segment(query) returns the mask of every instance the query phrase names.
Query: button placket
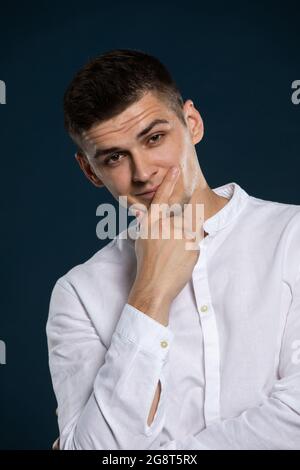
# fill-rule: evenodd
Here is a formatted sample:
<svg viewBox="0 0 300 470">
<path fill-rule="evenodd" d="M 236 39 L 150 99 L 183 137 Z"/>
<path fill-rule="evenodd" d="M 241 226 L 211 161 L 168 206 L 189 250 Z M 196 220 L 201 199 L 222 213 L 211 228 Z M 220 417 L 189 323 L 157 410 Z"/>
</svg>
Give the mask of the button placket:
<svg viewBox="0 0 300 470">
<path fill-rule="evenodd" d="M 204 242 L 201 252 L 201 260 L 193 274 L 193 283 L 196 301 L 202 329 L 204 354 L 205 376 L 205 391 L 204 414 L 206 425 L 210 424 L 216 420 L 220 419 L 220 361 L 219 340 L 215 314 L 212 305 L 210 292 L 207 275 L 207 247 Z"/>
</svg>

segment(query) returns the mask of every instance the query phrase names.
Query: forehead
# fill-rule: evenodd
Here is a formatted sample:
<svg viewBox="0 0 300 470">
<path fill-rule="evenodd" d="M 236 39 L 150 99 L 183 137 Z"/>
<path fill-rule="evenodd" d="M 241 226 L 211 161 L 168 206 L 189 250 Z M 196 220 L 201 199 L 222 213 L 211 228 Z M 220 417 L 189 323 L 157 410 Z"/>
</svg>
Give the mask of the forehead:
<svg viewBox="0 0 300 470">
<path fill-rule="evenodd" d="M 142 98 L 131 105 L 118 115 L 108 120 L 95 125 L 90 129 L 82 134 L 83 139 L 86 144 L 95 145 L 98 143 L 128 135 L 132 133 L 135 135 L 147 125 L 151 121 L 155 119 L 163 119 L 168 120 L 171 124 L 175 122 L 176 116 L 174 112 L 166 103 L 166 102 L 151 93 L 146 93 Z"/>
</svg>

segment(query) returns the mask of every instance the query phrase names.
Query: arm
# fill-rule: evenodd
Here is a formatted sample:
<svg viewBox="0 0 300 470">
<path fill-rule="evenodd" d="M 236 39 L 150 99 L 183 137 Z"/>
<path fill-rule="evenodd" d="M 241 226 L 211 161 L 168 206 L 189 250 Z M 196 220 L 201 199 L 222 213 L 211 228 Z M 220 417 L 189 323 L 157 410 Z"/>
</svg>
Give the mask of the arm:
<svg viewBox="0 0 300 470">
<path fill-rule="evenodd" d="M 58 419 L 60 434 L 60 449 L 147 449 L 158 440 L 164 421 L 164 411 L 166 379 L 165 375 L 169 349 L 174 334 L 167 328 L 126 303 L 112 337 L 111 344 L 107 349 L 94 329 L 92 322 L 75 292 L 66 280 L 62 279 L 55 286 L 52 293 L 47 328 L 50 370 L 58 405 Z M 161 386 L 160 400 L 155 392 L 159 382 Z M 167 348 L 161 347 L 161 340 L 169 343 Z"/>
<path fill-rule="evenodd" d="M 159 438 L 164 422 L 164 407 L 165 399 L 167 354 L 174 334 L 167 328 L 170 303 L 191 277 L 192 271 L 199 255 L 198 250 L 190 251 L 186 249 L 186 238 L 174 236 L 169 239 L 137 239 L 135 245 L 137 260 L 137 276 L 127 302 L 122 312 L 108 349 L 101 341 L 80 299 L 69 284 L 62 280 L 56 284 L 52 294 L 47 328 L 50 370 L 58 405 L 58 418 L 60 433 L 60 445 L 62 449 L 147 449 L 159 444 Z M 176 181 L 175 175 L 169 171 L 155 196 L 155 202 L 162 203 L 168 202 Z M 159 226 L 161 220 L 144 217 L 141 226 L 145 227 L 149 223 Z M 177 231 L 181 236 L 182 229 L 175 226 L 175 215 L 171 224 L 173 236 Z M 104 319 L 108 312 L 98 312 Z"/>
<path fill-rule="evenodd" d="M 159 292 L 155 293 L 154 291 L 147 291 L 145 286 L 139 289 L 134 286 L 131 291 L 128 299 L 128 303 L 132 306 L 137 309 L 142 313 L 146 314 L 150 317 L 154 319 L 163 325 L 168 326 L 169 317 L 170 303 L 165 299 L 160 296 Z M 156 389 L 155 394 L 148 418 L 147 422 L 148 426 L 150 426 L 154 418 L 158 405 L 160 397 L 161 391 L 161 383 L 159 382 Z"/>
<path fill-rule="evenodd" d="M 156 389 L 155 395 L 153 401 L 148 418 L 147 422 L 148 426 L 151 426 L 152 423 L 157 409 L 160 397 L 161 391 L 161 383 L 159 382 Z"/>
</svg>

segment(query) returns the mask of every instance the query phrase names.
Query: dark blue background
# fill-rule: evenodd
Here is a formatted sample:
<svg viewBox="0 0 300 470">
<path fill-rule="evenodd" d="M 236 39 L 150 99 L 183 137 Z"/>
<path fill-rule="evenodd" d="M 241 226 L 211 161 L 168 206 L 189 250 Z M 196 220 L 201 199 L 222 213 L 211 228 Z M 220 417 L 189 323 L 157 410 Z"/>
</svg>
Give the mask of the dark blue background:
<svg viewBox="0 0 300 470">
<path fill-rule="evenodd" d="M 185 99 L 191 98 L 205 121 L 205 138 L 197 147 L 200 163 L 209 185 L 214 187 L 233 181 L 237 182 L 251 194 L 261 198 L 300 204 L 299 178 L 300 174 L 300 105 L 296 106 L 291 103 L 291 82 L 300 78 L 299 44 L 300 10 L 296 2 L 219 2 L 196 1 L 182 2 L 166 1 L 134 2 L 50 2 L 40 1 L 0 6 L 0 79 L 7 83 L 7 105 L 0 105 L 1 183 L 1 221 L 2 249 L 0 338 L 7 344 L 7 364 L 0 367 L 0 449 L 44 449 L 50 447 L 57 434 L 55 411 L 56 405 L 49 374 L 45 328 L 51 291 L 56 279 L 72 267 L 88 258 L 103 245 L 96 237 L 96 208 L 101 202 L 113 200 L 106 189 L 97 189 L 86 180 L 74 159 L 74 147 L 63 129 L 62 95 L 73 75 L 89 58 L 112 48 L 136 48 L 154 55 L 163 61 L 173 74 Z"/>
</svg>

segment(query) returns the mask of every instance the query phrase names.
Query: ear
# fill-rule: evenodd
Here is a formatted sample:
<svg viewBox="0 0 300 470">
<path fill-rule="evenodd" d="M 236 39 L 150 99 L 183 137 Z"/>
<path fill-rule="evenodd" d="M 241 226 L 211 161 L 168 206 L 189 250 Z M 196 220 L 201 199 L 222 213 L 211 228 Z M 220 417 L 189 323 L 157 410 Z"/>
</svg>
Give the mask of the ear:
<svg viewBox="0 0 300 470">
<path fill-rule="evenodd" d="M 105 185 L 103 183 L 94 172 L 86 156 L 82 153 L 78 151 L 77 151 L 75 155 L 75 157 L 81 169 L 89 180 L 92 183 L 97 187 L 101 187 Z"/>
<path fill-rule="evenodd" d="M 193 101 L 189 99 L 184 103 L 184 107 L 183 109 L 187 124 L 191 137 L 191 139 L 194 145 L 198 143 L 202 140 L 204 133 L 204 128 L 203 121 L 200 114 L 193 104 Z"/>
</svg>

